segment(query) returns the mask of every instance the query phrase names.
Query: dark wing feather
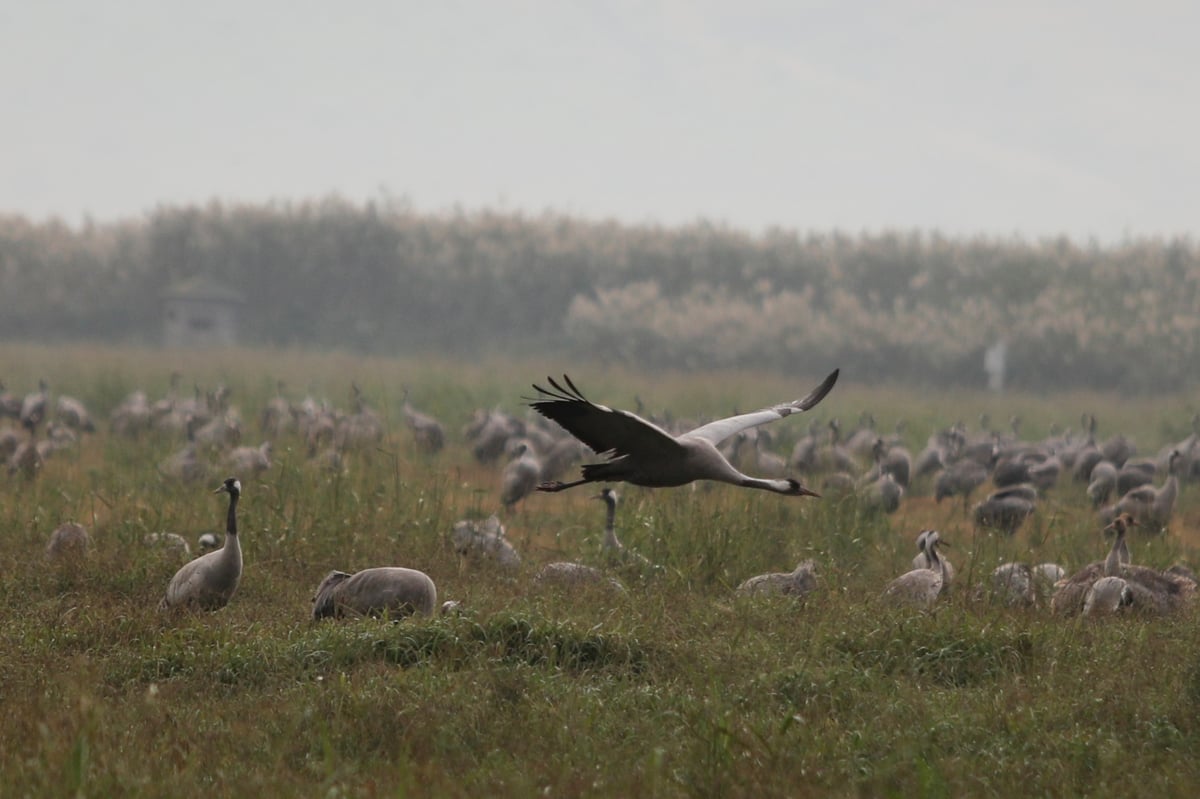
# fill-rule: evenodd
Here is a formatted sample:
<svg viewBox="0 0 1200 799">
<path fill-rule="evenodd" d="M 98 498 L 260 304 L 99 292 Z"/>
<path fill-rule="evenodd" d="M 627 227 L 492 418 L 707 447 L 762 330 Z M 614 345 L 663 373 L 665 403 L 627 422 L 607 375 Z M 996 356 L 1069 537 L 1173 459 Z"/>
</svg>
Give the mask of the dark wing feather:
<svg viewBox="0 0 1200 799">
<path fill-rule="evenodd" d="M 558 424 L 594 451 L 609 457 L 657 455 L 667 451 L 682 451 L 682 446 L 668 432 L 632 413 L 596 404 L 586 399 L 567 375 L 563 375 L 565 387 L 552 378 L 547 379 L 553 390 L 548 390 L 536 384 L 532 387 L 544 396 L 529 401 L 535 411 Z"/>
<path fill-rule="evenodd" d="M 807 395 L 791 404 L 795 407 L 788 412 L 803 411 L 807 411 L 819 403 L 833 388 L 840 374 L 840 369 L 835 369 L 822 381 L 823 382 Z"/>
</svg>

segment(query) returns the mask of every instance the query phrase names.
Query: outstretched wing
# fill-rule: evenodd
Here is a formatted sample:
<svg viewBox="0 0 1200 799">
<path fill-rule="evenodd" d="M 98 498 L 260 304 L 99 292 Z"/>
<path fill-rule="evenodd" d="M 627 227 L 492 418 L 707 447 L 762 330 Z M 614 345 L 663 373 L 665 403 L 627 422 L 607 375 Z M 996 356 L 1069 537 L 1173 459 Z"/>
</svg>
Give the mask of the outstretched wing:
<svg viewBox="0 0 1200 799">
<path fill-rule="evenodd" d="M 816 405 L 826 396 L 836 383 L 840 370 L 835 369 L 818 387 L 801 399 L 765 408 L 761 410 L 722 419 L 704 425 L 684 434 L 684 437 L 704 439 L 715 445 L 740 431 L 780 419 L 792 414 L 808 410 Z"/>
<path fill-rule="evenodd" d="M 547 378 L 553 391 L 534 384 L 533 388 L 543 396 L 529 403 L 538 413 L 555 422 L 597 453 L 613 458 L 629 455 L 641 457 L 682 450 L 681 445 L 666 431 L 632 413 L 600 405 L 587 400 L 574 385 L 568 376 L 564 374 L 565 387 L 552 378 Z"/>
</svg>

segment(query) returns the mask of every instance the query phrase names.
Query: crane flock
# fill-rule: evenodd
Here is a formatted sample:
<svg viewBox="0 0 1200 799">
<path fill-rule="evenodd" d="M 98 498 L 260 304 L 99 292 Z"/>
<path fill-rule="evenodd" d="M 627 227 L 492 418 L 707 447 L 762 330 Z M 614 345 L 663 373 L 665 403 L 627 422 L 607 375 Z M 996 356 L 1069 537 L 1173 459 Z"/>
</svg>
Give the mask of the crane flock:
<svg viewBox="0 0 1200 799">
<path fill-rule="evenodd" d="M 1069 574 L 1058 564 L 1003 563 L 973 590 L 1014 606 L 1048 605 L 1055 614 L 1092 616 L 1137 611 L 1167 615 L 1190 605 L 1197 579 L 1186 567 L 1158 570 L 1132 562 L 1129 531 L 1158 534 L 1170 525 L 1182 485 L 1200 477 L 1200 420 L 1193 419 L 1193 435 L 1164 447 L 1155 458 L 1137 457 L 1133 441 L 1120 435 L 1098 442 L 1095 416 L 1083 416 L 1083 435 L 1023 441 L 1015 418 L 1011 435 L 992 430 L 981 418 L 982 432 L 971 434 L 962 422 L 935 432 L 916 456 L 904 447 L 902 435 L 877 432 L 874 418 L 866 413 L 850 432 L 834 417 L 824 424 L 815 419 L 786 457 L 772 451 L 773 438 L 763 426 L 815 408 L 830 394 L 840 375 L 836 369 L 803 398 L 709 421 L 689 422 L 624 410 L 589 401 L 568 375 L 537 385 L 525 420 L 497 409 L 477 411 L 462 438 L 480 465 L 500 464 L 497 512 L 486 519 L 462 519 L 446 535 L 465 568 L 498 570 L 519 579 L 525 564 L 500 518 L 528 513 L 537 493 L 556 493 L 587 483 L 626 484 L 643 488 L 675 488 L 706 480 L 783 495 L 852 503 L 867 517 L 894 515 L 925 488 L 935 508 L 947 499 L 946 520 L 960 530 L 1014 537 L 1063 482 L 1081 485 L 1096 513 L 1095 524 L 1114 539 L 1107 556 Z M 355 383 L 349 413 L 310 396 L 297 403 L 284 397 L 284 383 L 259 416 L 260 444 L 242 444 L 244 424 L 225 387 L 182 395 L 177 374 L 166 397 L 153 402 L 138 390 L 112 409 L 109 434 L 134 439 L 167 431 L 185 440 L 157 464 L 162 479 L 187 484 L 209 481 L 219 468 L 233 474 L 215 490 L 228 496 L 224 543 L 199 540 L 201 555 L 184 563 L 165 588 L 160 609 L 218 610 L 233 600 L 243 575 L 237 515 L 243 480 L 271 474 L 276 438 L 297 435 L 307 458 L 320 468 L 341 471 L 350 456 L 367 463 L 386 436 L 386 422 Z M 0 387 L 0 419 L 13 419 L 0 429 L 0 452 L 13 478 L 35 480 L 47 460 L 80 448 L 82 437 L 96 435 L 96 426 L 83 402 L 63 394 L 54 398 L 45 381 L 22 399 Z M 407 566 L 373 566 L 354 573 L 332 570 L 322 579 L 313 599 L 312 617 L 434 615 L 438 591 L 427 573 Z M 591 584 L 609 588 L 615 598 L 628 592 L 620 578 L 653 582 L 667 570 L 623 544 L 616 534 L 619 496 L 610 484 L 593 497 L 604 502 L 604 525 L 596 525 L 602 557 L 593 564 L 556 560 L 535 567 L 532 582 L 572 589 Z M 881 588 L 882 600 L 928 609 L 958 590 L 955 567 L 940 549 L 950 545 L 937 528 L 918 532 L 912 568 Z M 793 570 L 746 577 L 732 593 L 746 597 L 769 594 L 804 598 L 819 592 L 818 563 L 807 557 Z M 406 389 L 401 412 L 416 454 L 434 465 L 453 441 L 437 418 L 412 406 Z M 83 562 L 95 544 L 86 527 L 70 521 L 57 528 L 46 546 L 46 557 L 61 565 Z M 166 531 L 146 535 L 143 544 L 183 560 L 192 557 L 187 539 Z M 580 477 L 564 481 L 562 474 L 582 461 Z M 992 491 L 972 505 L 972 496 L 990 483 Z"/>
</svg>

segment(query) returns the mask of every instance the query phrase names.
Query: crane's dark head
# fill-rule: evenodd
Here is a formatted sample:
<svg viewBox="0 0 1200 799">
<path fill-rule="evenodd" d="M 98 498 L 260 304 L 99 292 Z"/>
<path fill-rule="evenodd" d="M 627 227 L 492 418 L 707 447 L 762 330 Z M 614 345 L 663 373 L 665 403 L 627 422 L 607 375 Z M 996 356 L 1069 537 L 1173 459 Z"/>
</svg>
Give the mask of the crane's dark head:
<svg viewBox="0 0 1200 799">
<path fill-rule="evenodd" d="M 789 487 L 783 494 L 793 496 L 810 496 L 820 498 L 820 494 L 802 485 L 795 479 L 789 478 L 785 480 Z"/>
<path fill-rule="evenodd" d="M 607 502 L 616 502 L 618 496 L 614 490 L 610 488 L 604 488 L 596 495 L 592 497 L 594 499 L 603 500 Z"/>
<path fill-rule="evenodd" d="M 345 572 L 334 570 L 327 575 L 318 587 L 312 599 L 314 620 L 337 615 L 337 587 L 350 578 L 351 574 Z"/>
<path fill-rule="evenodd" d="M 234 477 L 228 477 L 223 482 L 213 493 L 228 493 L 235 497 L 240 496 L 241 488 L 240 481 Z"/>
</svg>

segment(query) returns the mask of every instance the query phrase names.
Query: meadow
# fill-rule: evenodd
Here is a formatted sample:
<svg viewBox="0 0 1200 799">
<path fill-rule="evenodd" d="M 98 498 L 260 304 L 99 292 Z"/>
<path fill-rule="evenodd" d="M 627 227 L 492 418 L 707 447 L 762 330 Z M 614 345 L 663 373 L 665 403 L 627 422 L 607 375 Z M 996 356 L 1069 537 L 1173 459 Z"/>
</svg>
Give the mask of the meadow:
<svg viewBox="0 0 1200 799">
<path fill-rule="evenodd" d="M 566 370 L 596 402 L 699 417 L 758 407 L 807 392 L 821 375 L 636 372 L 608 365 L 530 360 L 490 364 L 260 350 L 198 352 L 0 345 L 0 375 L 12 391 L 33 388 L 39 379 L 88 403 L 101 428 L 30 479 L 0 478 L 0 590 L 6 609 L 0 639 L 0 796 L 772 796 L 1190 796 L 1200 777 L 1200 634 L 1190 613 L 1168 618 L 1067 619 L 991 601 L 975 589 L 1005 560 L 1058 561 L 1071 570 L 1105 555 L 1107 544 L 1081 487 L 1065 476 L 1014 538 L 976 531 L 960 502 L 935 502 L 920 482 L 892 517 L 865 513 L 853 500 L 790 498 L 724 486 L 647 490 L 624 486 L 616 525 L 624 543 L 664 568 L 620 595 L 585 586 L 564 590 L 535 586 L 532 572 L 551 559 L 599 563 L 603 508 L 589 488 L 532 496 L 501 518 L 524 561 L 516 576 L 462 563 L 448 540 L 454 521 L 497 513 L 500 466 L 476 464 L 461 435 L 473 409 L 499 406 L 519 414 L 531 383 Z M 181 442 L 158 434 L 128 441 L 107 432 L 107 412 L 134 388 L 161 397 L 174 369 L 199 386 L 228 385 L 246 421 L 246 443 L 258 443 L 257 414 L 282 380 L 294 400 L 310 393 L 344 405 L 355 380 L 389 425 L 380 446 L 348 455 L 340 473 L 316 468 L 294 436 L 276 440 L 271 470 L 244 481 L 239 515 L 246 572 L 231 604 L 213 613 L 160 614 L 155 608 L 178 562 L 143 544 L 146 533 L 172 530 L 190 539 L 223 529 L 225 499 L 209 483 L 185 485 L 164 478 L 155 466 Z M 874 413 L 882 430 L 904 419 L 906 442 L 915 453 L 933 430 L 959 420 L 1022 418 L 1022 433 L 1033 440 L 1094 412 L 1104 435 L 1124 431 L 1145 455 L 1189 433 L 1195 395 L 996 395 L 874 386 L 850 372 L 812 414 L 774 424 L 781 454 L 817 419 Z M 311 621 L 309 598 L 326 572 L 399 564 L 425 570 L 463 613 L 416 620 Z M 883 585 L 909 567 L 922 528 L 940 529 L 960 577 L 930 613 L 890 606 L 879 599 Z M 1131 539 L 1135 562 L 1164 567 L 1181 560 L 1200 566 L 1200 502 L 1194 485 L 1185 484 L 1168 533 Z M 805 600 L 736 597 L 733 588 L 755 573 L 789 570 L 804 557 L 816 560 L 821 588 Z M 81 565 L 51 566 L 43 555 L 49 532 L 68 519 L 89 527 L 95 547 Z M 418 453 L 399 411 L 405 389 L 414 405 L 444 421 L 450 443 L 433 458 Z"/>
</svg>

